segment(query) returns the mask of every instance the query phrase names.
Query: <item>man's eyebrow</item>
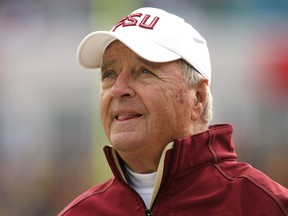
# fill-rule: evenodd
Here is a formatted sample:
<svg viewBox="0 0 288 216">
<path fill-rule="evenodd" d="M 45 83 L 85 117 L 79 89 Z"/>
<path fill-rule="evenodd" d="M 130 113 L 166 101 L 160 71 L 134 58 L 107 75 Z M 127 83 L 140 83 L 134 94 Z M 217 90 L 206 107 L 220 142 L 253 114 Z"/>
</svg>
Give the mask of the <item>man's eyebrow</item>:
<svg viewBox="0 0 288 216">
<path fill-rule="evenodd" d="M 101 72 L 105 71 L 105 70 L 115 63 L 116 61 L 117 60 L 113 59 L 109 61 L 108 61 L 101 65 Z"/>
</svg>

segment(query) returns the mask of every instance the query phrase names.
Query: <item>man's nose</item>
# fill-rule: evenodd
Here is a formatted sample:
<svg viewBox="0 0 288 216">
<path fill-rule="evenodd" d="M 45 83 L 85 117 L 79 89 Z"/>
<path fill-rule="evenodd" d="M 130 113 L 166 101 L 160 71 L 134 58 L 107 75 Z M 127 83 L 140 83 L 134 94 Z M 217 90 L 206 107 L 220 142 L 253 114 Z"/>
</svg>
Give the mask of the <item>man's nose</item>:
<svg viewBox="0 0 288 216">
<path fill-rule="evenodd" d="M 132 87 L 132 81 L 131 77 L 128 73 L 122 72 L 118 75 L 118 76 L 113 86 L 112 85 L 111 93 L 112 97 L 116 98 L 127 97 L 133 97 L 135 94 L 134 90 Z"/>
</svg>

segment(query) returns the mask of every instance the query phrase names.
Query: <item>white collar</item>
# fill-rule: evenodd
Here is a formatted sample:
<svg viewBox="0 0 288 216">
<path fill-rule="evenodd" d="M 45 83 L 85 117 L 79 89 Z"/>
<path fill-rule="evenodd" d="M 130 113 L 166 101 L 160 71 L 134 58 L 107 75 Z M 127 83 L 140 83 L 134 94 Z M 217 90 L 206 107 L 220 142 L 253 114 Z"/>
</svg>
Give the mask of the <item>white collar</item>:
<svg viewBox="0 0 288 216">
<path fill-rule="evenodd" d="M 125 165 L 127 178 L 128 184 L 135 189 L 140 196 L 141 196 L 147 207 L 148 207 L 152 196 L 153 190 L 157 172 L 150 173 L 146 174 L 142 174 L 136 173 L 131 170 Z"/>
</svg>

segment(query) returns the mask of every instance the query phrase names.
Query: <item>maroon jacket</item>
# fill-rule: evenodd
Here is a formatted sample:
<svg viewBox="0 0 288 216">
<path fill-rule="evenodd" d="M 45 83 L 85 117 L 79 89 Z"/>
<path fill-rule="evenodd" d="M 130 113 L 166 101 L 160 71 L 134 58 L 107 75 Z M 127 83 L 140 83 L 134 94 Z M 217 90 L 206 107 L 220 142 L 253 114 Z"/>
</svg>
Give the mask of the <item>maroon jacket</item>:
<svg viewBox="0 0 288 216">
<path fill-rule="evenodd" d="M 91 189 L 81 195 L 77 198 L 62 211 L 58 216 L 86 216 L 90 215 L 103 216 L 143 216 L 147 215 L 160 216 L 205 216 L 209 215 L 216 216 L 266 216 L 273 216 L 288 215 L 288 190 L 282 186 L 273 181 L 264 174 L 254 168 L 249 164 L 237 162 L 232 139 L 232 135 L 233 129 L 231 125 L 219 125 L 211 126 L 207 131 L 182 140 L 177 140 L 166 149 L 162 156 L 158 170 L 157 176 L 159 184 L 155 184 L 153 200 L 150 210 L 145 210 L 145 205 L 141 198 L 126 182 L 123 170 L 123 163 L 113 148 L 107 147 L 103 148 L 114 175 L 110 180 Z"/>
</svg>

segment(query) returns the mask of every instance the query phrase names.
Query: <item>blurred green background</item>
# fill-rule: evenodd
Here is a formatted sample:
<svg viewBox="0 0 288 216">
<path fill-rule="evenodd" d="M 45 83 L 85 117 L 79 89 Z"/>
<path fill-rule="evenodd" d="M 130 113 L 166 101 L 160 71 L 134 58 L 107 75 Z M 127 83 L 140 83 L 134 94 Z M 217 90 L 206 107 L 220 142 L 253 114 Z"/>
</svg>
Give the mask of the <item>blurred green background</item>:
<svg viewBox="0 0 288 216">
<path fill-rule="evenodd" d="M 55 215 L 79 194 L 96 184 L 109 178 L 111 174 L 102 152 L 103 145 L 108 144 L 99 120 L 99 79 L 97 70 L 82 69 L 76 62 L 75 57 L 78 44 L 87 34 L 95 30 L 109 30 L 120 19 L 139 7 L 150 6 L 161 8 L 185 18 L 190 23 L 207 39 L 212 61 L 212 93 L 214 97 L 214 118 L 212 123 L 232 123 L 235 128 L 234 138 L 240 161 L 247 161 L 283 185 L 288 187 L 288 4 L 287 0 L 154 0 L 81 0 L 0 0 L 0 216 L 42 216 Z"/>
</svg>

